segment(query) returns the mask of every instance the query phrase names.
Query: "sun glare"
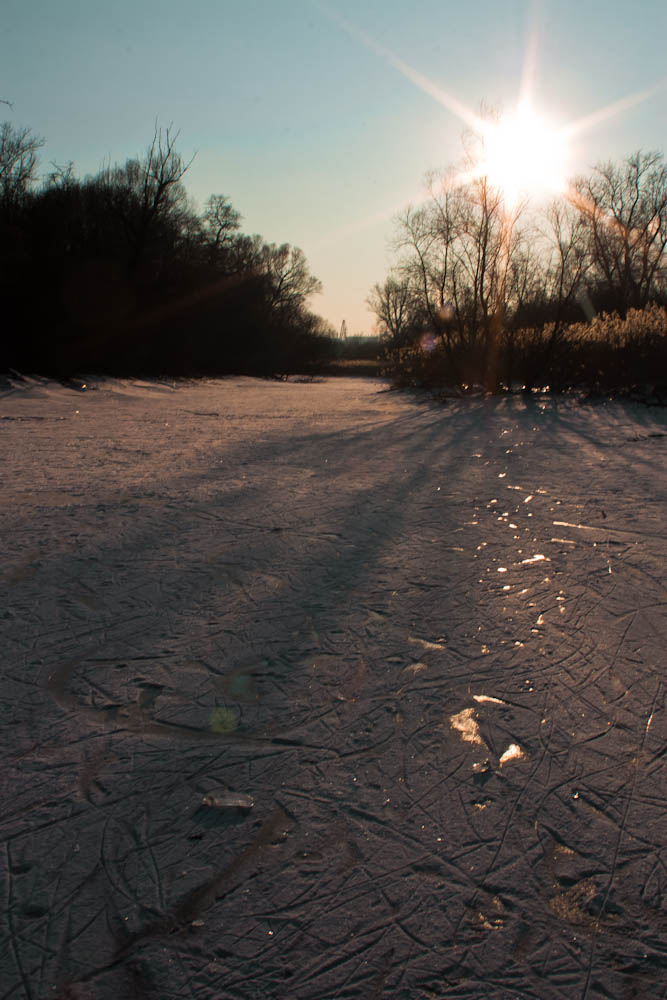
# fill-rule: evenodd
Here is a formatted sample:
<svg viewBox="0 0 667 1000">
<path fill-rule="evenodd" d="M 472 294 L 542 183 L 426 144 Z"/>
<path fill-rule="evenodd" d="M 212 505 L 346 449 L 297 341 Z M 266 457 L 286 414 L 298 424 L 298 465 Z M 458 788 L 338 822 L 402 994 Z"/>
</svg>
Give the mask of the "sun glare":
<svg viewBox="0 0 667 1000">
<path fill-rule="evenodd" d="M 626 96 L 586 116 L 559 128 L 531 106 L 536 62 L 537 37 L 534 32 L 526 51 L 523 78 L 516 112 L 491 123 L 471 110 L 458 98 L 406 63 L 374 38 L 365 33 L 321 0 L 313 0 L 323 13 L 351 36 L 379 56 L 417 87 L 462 121 L 470 132 L 482 139 L 482 153 L 475 166 L 461 171 L 455 183 L 464 184 L 475 178 L 486 176 L 491 184 L 501 192 L 506 206 L 512 208 L 525 198 L 534 201 L 542 201 L 566 193 L 573 159 L 569 142 L 576 136 L 624 112 L 663 91 L 667 86 L 667 77 L 649 88 Z"/>
<path fill-rule="evenodd" d="M 556 195 L 565 191 L 568 169 L 568 153 L 566 131 L 552 125 L 545 116 L 532 109 L 528 104 L 524 104 L 513 114 L 493 122 L 485 123 L 483 130 L 483 155 L 477 171 L 481 176 L 486 176 L 491 184 L 501 190 L 507 203 L 513 206 L 521 197 L 542 198 Z"/>
</svg>

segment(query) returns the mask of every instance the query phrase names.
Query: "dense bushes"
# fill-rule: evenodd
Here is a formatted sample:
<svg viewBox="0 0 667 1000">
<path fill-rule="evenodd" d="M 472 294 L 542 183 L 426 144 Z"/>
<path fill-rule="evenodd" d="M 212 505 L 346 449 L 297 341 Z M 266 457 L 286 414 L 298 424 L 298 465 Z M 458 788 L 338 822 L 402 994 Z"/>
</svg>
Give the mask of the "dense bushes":
<svg viewBox="0 0 667 1000">
<path fill-rule="evenodd" d="M 667 402 L 667 308 L 654 304 L 640 310 L 630 309 L 624 318 L 616 314 L 599 314 L 589 322 L 573 323 L 558 329 L 553 322 L 542 327 L 501 332 L 496 361 L 499 388 L 509 390 L 550 389 L 554 391 L 578 390 L 622 394 L 633 393 L 644 399 L 655 402 Z M 400 385 L 444 386 L 469 391 L 484 388 L 475 375 L 486 366 L 486 359 L 456 345 L 448 352 L 442 342 L 425 336 L 386 356 L 385 371 Z"/>
</svg>

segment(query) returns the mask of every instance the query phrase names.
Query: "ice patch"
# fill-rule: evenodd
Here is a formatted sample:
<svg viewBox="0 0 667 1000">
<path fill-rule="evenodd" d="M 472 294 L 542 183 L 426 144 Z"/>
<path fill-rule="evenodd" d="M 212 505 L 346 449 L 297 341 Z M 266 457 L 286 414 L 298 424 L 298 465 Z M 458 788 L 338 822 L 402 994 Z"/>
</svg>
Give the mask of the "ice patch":
<svg viewBox="0 0 667 1000">
<path fill-rule="evenodd" d="M 242 793 L 238 793 L 225 791 L 208 793 L 202 797 L 202 804 L 210 808 L 227 809 L 234 809 L 248 811 L 254 807 L 254 801 L 252 796 Z"/>
</svg>

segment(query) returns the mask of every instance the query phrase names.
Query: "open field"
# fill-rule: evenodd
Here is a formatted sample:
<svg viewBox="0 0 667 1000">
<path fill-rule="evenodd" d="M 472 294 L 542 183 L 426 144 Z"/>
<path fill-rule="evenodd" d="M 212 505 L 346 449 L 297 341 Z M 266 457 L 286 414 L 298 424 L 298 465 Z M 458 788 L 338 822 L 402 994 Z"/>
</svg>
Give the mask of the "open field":
<svg viewBox="0 0 667 1000">
<path fill-rule="evenodd" d="M 667 415 L 664 409 L 541 398 L 470 399 L 441 406 L 415 394 L 390 392 L 381 381 L 347 378 L 302 383 L 231 379 L 188 384 L 102 380 L 81 391 L 39 381 L 0 393 L 2 559 L 2 881 L 0 979 L 2 1000 L 152 998 L 333 1000 L 339 998 L 600 1000 L 667 997 L 667 722 L 665 718 Z"/>
</svg>

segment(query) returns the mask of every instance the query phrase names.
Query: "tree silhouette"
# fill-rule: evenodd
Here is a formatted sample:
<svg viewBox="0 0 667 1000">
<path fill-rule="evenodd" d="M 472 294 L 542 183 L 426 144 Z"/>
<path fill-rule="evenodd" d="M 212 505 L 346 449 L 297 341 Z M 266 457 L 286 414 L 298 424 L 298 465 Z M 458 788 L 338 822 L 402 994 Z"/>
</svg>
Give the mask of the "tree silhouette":
<svg viewBox="0 0 667 1000">
<path fill-rule="evenodd" d="M 583 224 L 582 232 L 605 308 L 617 310 L 623 317 L 629 308 L 643 308 L 656 293 L 664 288 L 667 272 L 667 170 L 662 153 L 638 151 L 620 164 L 608 163 L 598 165 L 589 177 L 577 179 L 573 185 L 571 199 L 579 213 Z"/>
<path fill-rule="evenodd" d="M 5 120 L 0 127 L 0 209 L 5 217 L 18 207 L 35 181 L 38 161 L 37 152 L 44 145 L 45 139 L 34 136 L 29 128 L 17 128 Z"/>
<path fill-rule="evenodd" d="M 396 362 L 401 351 L 419 330 L 419 323 L 417 319 L 418 299 L 409 277 L 396 278 L 389 276 L 382 285 L 376 284 L 367 299 L 367 304 L 376 317 L 378 332 L 383 339 L 390 354 Z"/>
<path fill-rule="evenodd" d="M 29 131 L 5 123 L 0 134 L 0 292 L 9 335 L 1 347 L 0 366 L 62 374 L 76 370 L 124 373 L 167 371 L 174 373 L 271 372 L 304 367 L 322 356 L 330 328 L 308 310 L 308 299 L 321 288 L 300 249 L 286 244 L 268 244 L 259 236 L 240 233 L 241 216 L 224 195 L 212 195 L 199 215 L 187 195 L 183 179 L 193 159 L 185 160 L 177 149 L 178 132 L 156 128 L 145 154 L 118 164 L 108 164 L 95 175 L 78 180 L 71 165 L 55 164 L 40 186 L 36 183 L 37 151 L 43 143 Z"/>
</svg>

